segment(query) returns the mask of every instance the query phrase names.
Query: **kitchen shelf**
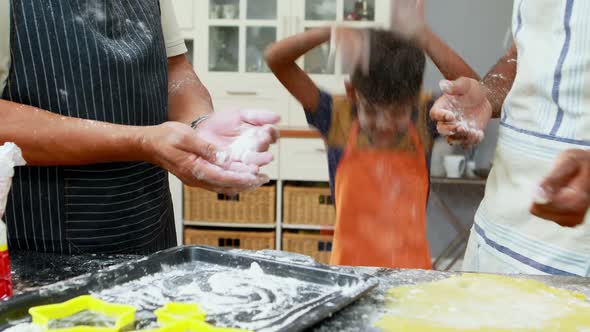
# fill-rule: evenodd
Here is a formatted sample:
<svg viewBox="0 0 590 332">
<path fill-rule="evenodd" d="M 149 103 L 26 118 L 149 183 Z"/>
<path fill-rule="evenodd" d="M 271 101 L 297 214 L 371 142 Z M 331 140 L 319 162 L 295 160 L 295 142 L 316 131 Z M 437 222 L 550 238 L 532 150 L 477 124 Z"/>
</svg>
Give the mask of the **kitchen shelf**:
<svg viewBox="0 0 590 332">
<path fill-rule="evenodd" d="M 184 224 L 186 226 L 209 227 L 226 228 L 235 228 L 258 229 L 275 229 L 277 224 L 260 224 L 238 223 L 233 223 L 211 222 L 189 221 L 185 221 Z"/>
<path fill-rule="evenodd" d="M 334 230 L 336 226 L 324 225 L 305 225 L 287 224 L 283 224 L 282 227 L 283 229 L 292 230 Z"/>
<path fill-rule="evenodd" d="M 468 185 L 485 185 L 487 180 L 478 178 L 474 179 L 464 178 L 449 178 L 435 177 L 431 177 L 431 184 L 447 184 Z"/>
<path fill-rule="evenodd" d="M 209 19 L 209 26 L 218 27 L 237 27 L 241 25 L 242 21 L 238 19 Z"/>
<path fill-rule="evenodd" d="M 307 127 L 280 127 L 280 137 L 283 138 L 320 138 L 322 137 L 318 130 Z"/>
</svg>

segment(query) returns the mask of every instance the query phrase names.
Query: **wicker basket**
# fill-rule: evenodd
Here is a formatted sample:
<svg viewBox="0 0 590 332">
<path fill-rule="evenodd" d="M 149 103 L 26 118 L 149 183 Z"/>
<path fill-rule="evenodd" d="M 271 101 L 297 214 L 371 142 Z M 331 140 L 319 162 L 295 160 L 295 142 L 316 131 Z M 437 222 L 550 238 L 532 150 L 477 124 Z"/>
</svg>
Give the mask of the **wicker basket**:
<svg viewBox="0 0 590 332">
<path fill-rule="evenodd" d="M 331 235 L 304 234 L 290 233 L 284 233 L 282 246 L 284 251 L 302 254 L 309 256 L 321 263 L 328 264 L 331 256 L 333 236 Z"/>
<path fill-rule="evenodd" d="M 330 188 L 325 188 L 303 187 L 286 185 L 284 188 L 283 198 L 284 210 L 283 215 L 284 219 L 282 223 L 287 224 L 318 225 L 334 225 L 336 213 L 331 195 Z"/>
<path fill-rule="evenodd" d="M 184 232 L 184 242 L 188 245 L 204 245 L 220 247 L 245 249 L 252 250 L 275 249 L 275 232 L 265 231 L 230 231 L 208 230 L 187 228 Z"/>
<path fill-rule="evenodd" d="M 269 186 L 264 186 L 250 192 L 241 193 L 233 197 L 204 190 L 205 189 L 185 187 L 184 192 L 184 220 L 191 221 L 229 223 L 262 224 L 271 224 L 275 223 L 275 216 L 276 188 L 273 184 Z"/>
</svg>

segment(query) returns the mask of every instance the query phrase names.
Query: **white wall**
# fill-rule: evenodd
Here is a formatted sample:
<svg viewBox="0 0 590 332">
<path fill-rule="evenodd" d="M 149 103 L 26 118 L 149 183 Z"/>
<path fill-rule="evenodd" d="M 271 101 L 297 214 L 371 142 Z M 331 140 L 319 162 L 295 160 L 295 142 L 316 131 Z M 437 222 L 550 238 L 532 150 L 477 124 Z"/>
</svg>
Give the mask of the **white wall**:
<svg viewBox="0 0 590 332">
<path fill-rule="evenodd" d="M 435 31 L 473 67 L 480 75 L 484 75 L 496 62 L 504 52 L 506 47 L 505 42 L 507 32 L 510 28 L 513 0 L 426 0 L 426 16 L 429 23 Z M 466 224 L 472 223 L 476 209 L 483 196 L 483 188 L 471 187 L 460 187 L 448 185 L 432 186 L 448 204 L 456 215 Z M 431 197 L 428 210 L 428 237 L 430 241 L 433 256 L 438 256 L 443 248 L 453 239 L 456 233 L 447 220 L 436 200 Z M 497 122 L 493 123 L 487 131 L 486 141 L 480 147 L 478 153 L 478 162 L 481 166 L 490 163 L 497 138 Z M 435 66 L 429 62 L 427 68 L 425 82 L 425 87 L 439 94 L 438 82 L 442 78 Z"/>
<path fill-rule="evenodd" d="M 506 35 L 510 28 L 513 0 L 426 0 L 426 19 L 433 29 L 437 33 L 455 50 L 481 75 L 485 74 L 492 65 L 498 60 L 505 50 L 505 41 Z M 442 77 L 434 65 L 430 61 L 427 66 L 425 84 L 428 89 L 438 89 L 438 82 Z"/>
</svg>

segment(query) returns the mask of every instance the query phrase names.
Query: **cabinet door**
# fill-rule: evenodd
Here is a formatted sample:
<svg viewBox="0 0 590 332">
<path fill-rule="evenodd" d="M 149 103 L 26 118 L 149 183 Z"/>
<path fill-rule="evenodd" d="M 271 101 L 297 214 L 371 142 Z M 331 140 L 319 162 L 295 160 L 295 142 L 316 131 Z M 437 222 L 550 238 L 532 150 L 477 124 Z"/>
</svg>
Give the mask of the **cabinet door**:
<svg viewBox="0 0 590 332">
<path fill-rule="evenodd" d="M 207 30 L 208 38 L 208 71 L 213 74 L 222 72 L 245 73 L 266 73 L 270 72 L 264 60 L 264 50 L 272 43 L 285 36 L 288 25 L 286 13 L 290 3 L 284 0 L 208 0 L 208 9 Z"/>
<path fill-rule="evenodd" d="M 245 72 L 250 73 L 269 73 L 270 71 L 264 59 L 264 52 L 267 47 L 278 39 L 279 31 L 279 0 L 244 0 L 245 4 L 246 17 L 245 18 Z"/>
<path fill-rule="evenodd" d="M 209 72 L 239 72 L 240 62 L 239 56 L 240 54 L 240 30 L 239 26 L 227 25 L 213 25 L 208 27 L 209 40 L 208 65 Z"/>
<path fill-rule="evenodd" d="M 241 31 L 240 24 L 241 9 L 240 0 L 205 0 L 208 5 L 206 9 L 207 16 L 206 23 L 206 31 L 208 43 L 207 47 L 208 51 L 207 62 L 207 67 L 209 72 L 239 72 L 240 66 L 240 55 Z"/>
<path fill-rule="evenodd" d="M 288 124 L 288 106 L 287 93 L 270 72 L 264 58 L 264 51 L 272 43 L 286 36 L 289 26 L 289 16 L 291 2 L 287 0 L 206 0 L 204 5 L 208 11 L 201 23 L 206 42 L 201 42 L 207 50 L 199 53 L 202 58 L 197 59 L 205 83 L 212 95 L 216 109 L 239 108 L 251 107 L 268 109 L 281 115 L 283 125 Z"/>
</svg>

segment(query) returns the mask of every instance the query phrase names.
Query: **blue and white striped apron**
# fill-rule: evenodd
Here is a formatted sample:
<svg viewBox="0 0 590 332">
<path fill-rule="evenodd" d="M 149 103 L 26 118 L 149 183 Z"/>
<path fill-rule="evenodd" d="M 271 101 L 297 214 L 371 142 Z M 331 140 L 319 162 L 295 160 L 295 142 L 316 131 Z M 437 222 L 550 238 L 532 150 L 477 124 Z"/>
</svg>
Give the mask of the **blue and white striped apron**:
<svg viewBox="0 0 590 332">
<path fill-rule="evenodd" d="M 66 116 L 137 126 L 156 125 L 167 121 L 167 62 L 158 0 L 11 0 L 11 51 L 12 63 L 3 99 L 33 106 Z M 117 163 L 74 167 L 26 167 L 17 170 L 7 208 L 6 216 L 10 248 L 62 253 L 148 253 L 176 245 L 173 211 L 166 171 L 148 163 Z"/>
<path fill-rule="evenodd" d="M 586 217 L 585 224 L 577 228 L 563 228 L 552 222 L 536 218 L 529 213 L 535 187 L 550 171 L 560 153 L 568 149 L 588 149 L 590 145 L 590 0 L 515 0 L 513 19 L 513 36 L 518 49 L 518 67 L 516 79 L 504 105 L 497 150 L 483 200 L 475 217 L 475 223 L 465 259 L 464 269 L 473 271 L 590 276 L 590 216 Z"/>
</svg>

